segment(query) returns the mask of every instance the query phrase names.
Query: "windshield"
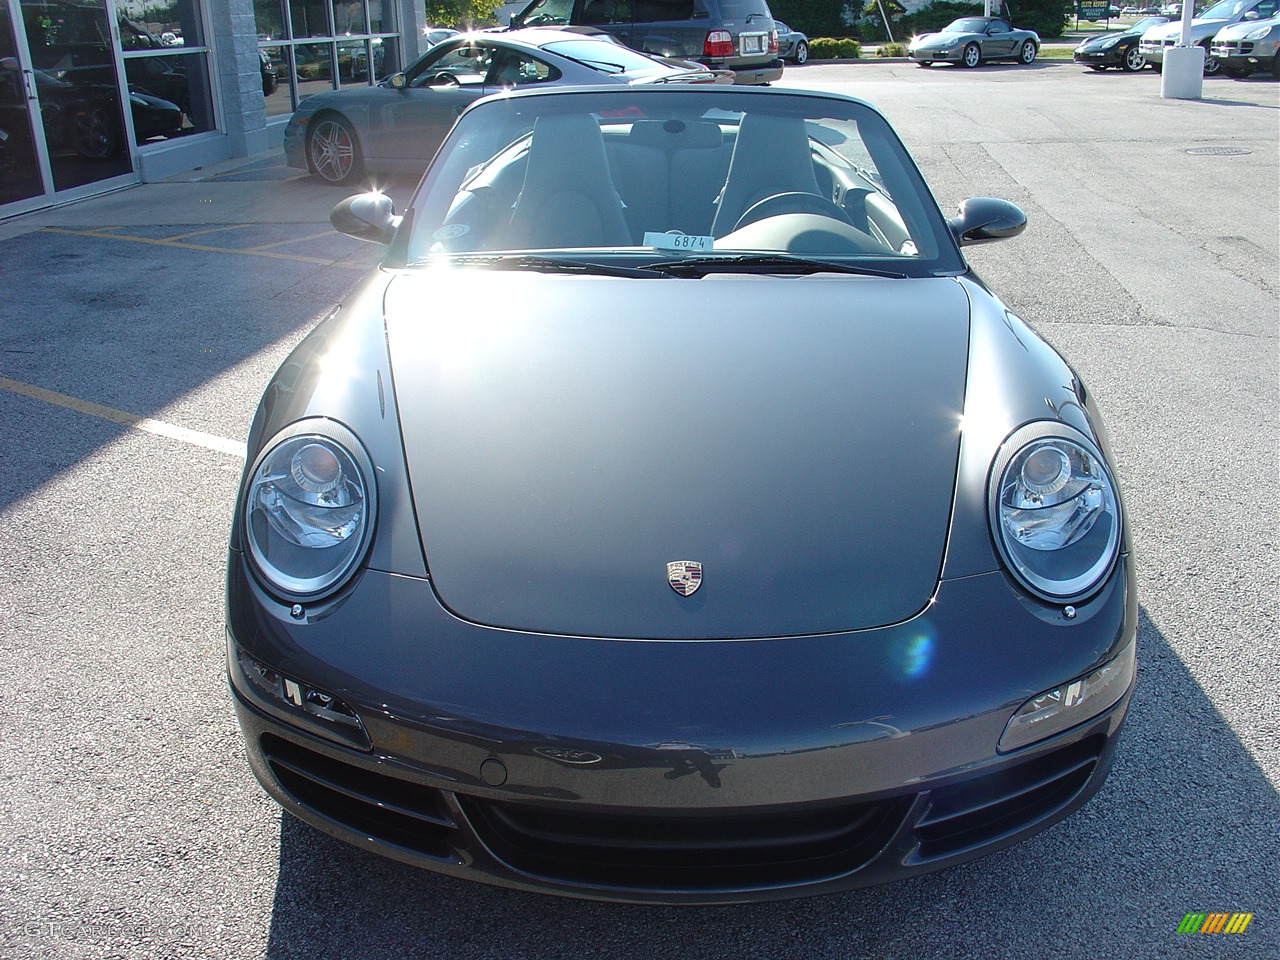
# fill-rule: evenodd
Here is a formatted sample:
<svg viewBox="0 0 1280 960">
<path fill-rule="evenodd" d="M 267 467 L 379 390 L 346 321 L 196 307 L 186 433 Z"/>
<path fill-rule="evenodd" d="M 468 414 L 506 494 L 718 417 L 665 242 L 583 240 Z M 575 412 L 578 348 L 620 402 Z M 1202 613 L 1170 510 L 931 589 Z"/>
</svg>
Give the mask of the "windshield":
<svg viewBox="0 0 1280 960">
<path fill-rule="evenodd" d="M 495 98 L 479 103 L 462 116 L 432 164 L 410 207 L 410 238 L 397 244 L 409 262 L 506 253 L 535 254 L 542 265 L 548 256 L 634 267 L 682 257 L 795 257 L 847 263 L 899 273 L 963 272 L 963 262 L 935 203 L 906 152 L 884 119 L 867 105 L 841 97 L 773 91 L 665 87 Z"/>
<path fill-rule="evenodd" d="M 1164 17 L 1148 17 L 1135 22 L 1129 30 L 1131 32 L 1143 32 L 1148 29 L 1165 24 L 1169 22 L 1168 18 Z"/>
<path fill-rule="evenodd" d="M 1207 20 L 1232 19 L 1243 13 L 1251 4 L 1253 0 L 1224 0 L 1198 15 L 1195 19 Z"/>
<path fill-rule="evenodd" d="M 954 21 L 944 28 L 941 32 L 948 33 L 981 33 L 985 31 L 989 21 L 979 19 L 969 18 Z"/>
</svg>

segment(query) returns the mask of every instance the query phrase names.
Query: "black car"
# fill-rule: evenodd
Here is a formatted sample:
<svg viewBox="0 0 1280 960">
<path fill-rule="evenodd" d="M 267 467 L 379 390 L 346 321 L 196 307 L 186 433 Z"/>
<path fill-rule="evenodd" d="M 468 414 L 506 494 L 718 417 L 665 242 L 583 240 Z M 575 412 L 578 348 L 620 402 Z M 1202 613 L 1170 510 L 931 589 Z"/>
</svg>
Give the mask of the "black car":
<svg viewBox="0 0 1280 960">
<path fill-rule="evenodd" d="M 381 192 L 345 199 L 331 217 L 342 232 L 387 244 L 381 266 L 297 347 L 267 387 L 251 427 L 228 553 L 226 613 L 230 686 L 252 769 L 267 791 L 299 819 L 370 851 L 460 877 L 597 900 L 720 903 L 807 895 L 878 883 L 959 863 L 1037 833 L 1081 806 L 1105 779 L 1134 683 L 1138 605 L 1122 502 L 1096 398 L 1069 364 L 971 273 L 961 246 L 1017 236 L 1027 219 L 1012 203 L 977 197 L 947 221 L 884 116 L 854 98 L 786 90 L 676 84 L 511 91 L 467 107 L 440 148 L 402 217 Z"/>
<path fill-rule="evenodd" d="M 1162 16 L 1142 18 L 1122 31 L 1113 31 L 1096 35 L 1084 41 L 1073 50 L 1073 61 L 1100 72 L 1110 67 L 1120 68 L 1128 72 L 1138 72 L 1146 66 L 1146 61 L 1138 47 L 1142 35 L 1147 29 L 1169 22 L 1169 18 Z"/>
<path fill-rule="evenodd" d="M 777 30 L 766 0 L 534 0 L 511 20 L 511 28 L 543 26 L 589 26 L 613 34 L 626 45 L 655 56 L 697 61 L 713 69 L 731 69 L 740 84 L 766 84 L 782 78 L 783 62 L 779 59 Z"/>
</svg>

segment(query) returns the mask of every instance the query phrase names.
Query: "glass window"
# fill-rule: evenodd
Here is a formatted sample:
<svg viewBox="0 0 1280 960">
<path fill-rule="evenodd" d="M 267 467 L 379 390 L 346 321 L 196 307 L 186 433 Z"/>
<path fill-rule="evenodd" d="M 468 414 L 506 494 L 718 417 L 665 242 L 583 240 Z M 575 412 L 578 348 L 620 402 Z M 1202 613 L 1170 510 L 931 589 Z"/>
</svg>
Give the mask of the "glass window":
<svg viewBox="0 0 1280 960">
<path fill-rule="evenodd" d="M 183 46 L 192 47 L 204 46 L 207 42 L 198 0 L 173 0 L 169 2 L 156 2 L 152 0 L 117 0 L 116 7 L 121 44 L 125 51 Z"/>
<path fill-rule="evenodd" d="M 259 52 L 263 65 L 265 111 L 267 118 L 290 113 L 293 108 L 290 79 L 291 75 L 288 59 L 287 48 L 280 46 L 261 47 Z"/>
<path fill-rule="evenodd" d="M 327 5 L 323 0 L 289 0 L 290 15 L 294 38 L 330 36 Z"/>
<path fill-rule="evenodd" d="M 263 87 L 267 117 L 288 114 L 304 96 L 342 86 L 372 84 L 395 73 L 402 67 L 396 35 L 376 35 L 394 27 L 392 4 L 385 0 L 254 0 L 255 24 L 264 61 Z"/>
<path fill-rule="evenodd" d="M 463 85 L 482 84 L 487 73 L 493 52 L 491 47 L 481 44 L 465 44 L 453 48 L 434 60 L 412 79 L 411 85 L 415 87 L 430 86 L 444 83 Z"/>
<path fill-rule="evenodd" d="M 117 0 L 116 11 L 136 140 L 141 145 L 187 134 L 216 130 L 216 120 L 210 80 L 209 58 L 199 0 L 175 0 L 169 3 L 158 3 L 147 0 Z"/>
<path fill-rule="evenodd" d="M 368 33 L 368 29 L 363 0 L 356 0 L 356 2 L 343 2 L 343 0 L 336 0 L 333 6 L 335 35 L 338 36 Z"/>
<path fill-rule="evenodd" d="M 285 0 L 254 0 L 254 14 L 257 33 L 260 41 L 280 39 L 285 39 L 285 25 L 286 21 Z"/>
</svg>

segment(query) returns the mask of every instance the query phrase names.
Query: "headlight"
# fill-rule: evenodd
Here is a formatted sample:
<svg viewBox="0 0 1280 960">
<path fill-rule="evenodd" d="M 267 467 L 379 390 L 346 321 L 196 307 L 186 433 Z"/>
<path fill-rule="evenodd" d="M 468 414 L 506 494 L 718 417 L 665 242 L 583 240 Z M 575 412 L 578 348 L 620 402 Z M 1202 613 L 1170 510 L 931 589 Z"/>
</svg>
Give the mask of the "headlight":
<svg viewBox="0 0 1280 960">
<path fill-rule="evenodd" d="M 1099 50 L 1110 50 L 1115 48 L 1120 42 L 1120 38 L 1114 38 L 1100 43 L 1097 48 Z"/>
<path fill-rule="evenodd" d="M 1269 26 L 1264 26 L 1252 31 L 1246 35 L 1245 39 L 1256 40 L 1263 38 L 1269 33 L 1272 28 Z"/>
<path fill-rule="evenodd" d="M 315 419 L 294 424 L 275 437 L 254 462 L 245 490 L 244 528 L 251 562 L 270 588 L 290 600 L 314 600 L 337 589 L 362 560 L 371 538 L 377 508 L 372 465 L 358 439 L 347 429 L 332 421 Z"/>
<path fill-rule="evenodd" d="M 1041 422 L 1022 427 L 1007 440 L 992 469 L 989 502 L 991 524 L 998 550 L 1014 576 L 1035 595 L 1052 602 L 1079 598 L 1091 591 L 1111 572 L 1119 552 L 1122 524 L 1116 487 L 1098 450 L 1082 435 L 1060 423 Z"/>
</svg>

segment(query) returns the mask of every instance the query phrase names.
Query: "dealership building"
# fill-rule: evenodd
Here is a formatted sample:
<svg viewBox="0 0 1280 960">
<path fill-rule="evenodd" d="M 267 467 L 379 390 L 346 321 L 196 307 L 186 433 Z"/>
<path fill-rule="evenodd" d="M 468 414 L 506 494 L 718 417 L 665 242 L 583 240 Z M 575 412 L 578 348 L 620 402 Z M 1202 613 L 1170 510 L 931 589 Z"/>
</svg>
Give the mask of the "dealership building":
<svg viewBox="0 0 1280 960">
<path fill-rule="evenodd" d="M 260 154 L 281 143 L 284 124 L 300 98 L 324 90 L 373 83 L 399 70 L 425 47 L 426 20 L 422 0 L 0 0 L 0 218 L 131 184 L 162 179 L 218 161 Z"/>
</svg>

